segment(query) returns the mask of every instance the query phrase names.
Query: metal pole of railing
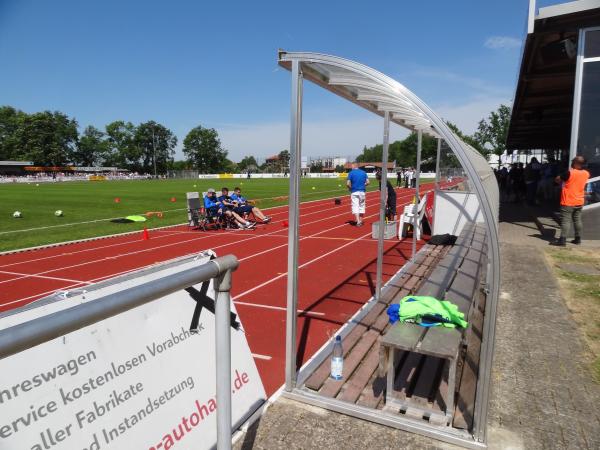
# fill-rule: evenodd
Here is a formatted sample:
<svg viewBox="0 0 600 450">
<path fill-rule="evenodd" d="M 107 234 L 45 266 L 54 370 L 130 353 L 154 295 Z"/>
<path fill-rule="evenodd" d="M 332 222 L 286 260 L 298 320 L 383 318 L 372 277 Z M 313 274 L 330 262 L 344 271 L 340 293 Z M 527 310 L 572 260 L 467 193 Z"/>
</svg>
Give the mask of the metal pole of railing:
<svg viewBox="0 0 600 450">
<path fill-rule="evenodd" d="M 296 353 L 297 317 L 298 289 L 299 212 L 301 154 L 302 120 L 302 93 L 303 83 L 300 63 L 295 59 L 292 64 L 291 128 L 290 139 L 290 171 L 288 248 L 287 301 L 286 324 L 286 354 L 285 377 L 285 391 L 292 391 L 295 387 L 297 376 Z"/>
<path fill-rule="evenodd" d="M 380 300 L 382 284 L 383 261 L 384 245 L 384 233 L 386 230 L 385 216 L 387 201 L 387 168 L 389 144 L 389 111 L 384 111 L 384 118 L 383 146 L 382 157 L 382 166 L 380 182 L 381 183 L 380 202 L 379 221 L 378 240 L 377 255 L 376 288 L 375 298 L 379 301 Z"/>
<path fill-rule="evenodd" d="M 197 267 L 191 268 L 164 278 L 156 279 L 106 296 L 102 300 L 85 303 L 13 326 L 0 331 L 0 359 L 13 355 L 25 350 L 153 301 L 183 289 L 214 278 L 216 297 L 215 317 L 217 349 L 217 403 L 218 407 L 217 418 L 224 423 L 218 430 L 218 449 L 231 449 L 231 391 L 230 302 L 231 272 L 237 268 L 239 263 L 234 255 L 224 255 Z M 228 422 L 222 417 L 229 417 Z"/>
<path fill-rule="evenodd" d="M 440 170 L 441 148 L 441 138 L 437 138 L 437 152 L 436 159 L 435 180 L 435 190 L 434 192 L 438 190 L 440 181 Z"/>
<path fill-rule="evenodd" d="M 416 253 L 417 229 L 419 225 L 418 220 L 419 211 L 418 210 L 420 200 L 419 196 L 420 180 L 421 163 L 422 143 L 422 130 L 419 129 L 417 133 L 417 161 L 415 177 L 415 203 L 413 211 L 413 229 L 412 252 L 412 259 L 414 260 Z"/>
<path fill-rule="evenodd" d="M 214 280 L 215 292 L 215 297 L 216 359 L 216 372 L 217 388 L 216 392 L 217 406 L 217 450 L 230 450 L 232 445 L 231 439 L 232 433 L 232 407 L 231 362 L 230 298 L 231 280 L 231 270 L 227 270 Z"/>
</svg>

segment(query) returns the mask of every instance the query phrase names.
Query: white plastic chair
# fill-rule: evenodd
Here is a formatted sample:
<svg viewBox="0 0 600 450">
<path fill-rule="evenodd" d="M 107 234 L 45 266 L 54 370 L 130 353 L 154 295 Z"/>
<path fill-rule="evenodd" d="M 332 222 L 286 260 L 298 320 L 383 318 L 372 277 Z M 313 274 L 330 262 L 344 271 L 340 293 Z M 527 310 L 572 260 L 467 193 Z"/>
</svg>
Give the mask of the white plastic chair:
<svg viewBox="0 0 600 450">
<path fill-rule="evenodd" d="M 425 207 L 427 200 L 427 194 L 425 194 L 417 205 L 414 204 L 406 205 L 400 218 L 400 222 L 398 232 L 398 236 L 400 240 L 406 237 L 409 226 L 414 226 L 414 216 L 416 211 L 417 217 L 417 221 L 415 231 L 417 240 L 421 239 L 423 231 L 422 228 L 422 222 L 425 211 Z"/>
</svg>

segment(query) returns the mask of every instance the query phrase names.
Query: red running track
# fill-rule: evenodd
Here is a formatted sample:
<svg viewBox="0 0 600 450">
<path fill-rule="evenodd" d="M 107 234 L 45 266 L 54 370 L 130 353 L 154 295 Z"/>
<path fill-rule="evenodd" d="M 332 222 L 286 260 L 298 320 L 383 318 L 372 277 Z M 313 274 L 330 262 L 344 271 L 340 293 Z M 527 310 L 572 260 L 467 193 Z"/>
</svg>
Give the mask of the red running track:
<svg viewBox="0 0 600 450">
<path fill-rule="evenodd" d="M 144 241 L 137 235 L 123 235 L 4 255 L 0 256 L 0 312 L 25 305 L 56 291 L 79 287 L 174 258 L 195 253 L 211 248 L 221 255 L 232 253 L 240 260 L 240 268 L 234 273 L 232 295 L 249 343 L 268 395 L 274 393 L 284 382 L 286 282 L 287 262 L 287 230 L 282 225 L 288 214 L 287 206 L 269 209 L 274 221 L 253 231 L 228 231 L 206 232 L 193 231 L 184 226 L 151 231 L 151 239 Z M 358 228 L 346 224 L 351 218 L 348 199 L 344 198 L 342 206 L 334 206 L 331 199 L 302 203 L 300 207 L 300 231 L 298 325 L 298 364 L 304 363 L 373 295 L 375 282 L 377 241 L 372 239 L 370 223 L 378 219 L 379 192 L 369 192 L 367 196 L 366 227 Z M 393 275 L 410 257 L 411 241 L 385 241 L 384 281 Z M 413 199 L 413 189 L 398 189 L 398 212 Z M 433 188 L 430 184 L 424 186 L 423 193 Z"/>
</svg>

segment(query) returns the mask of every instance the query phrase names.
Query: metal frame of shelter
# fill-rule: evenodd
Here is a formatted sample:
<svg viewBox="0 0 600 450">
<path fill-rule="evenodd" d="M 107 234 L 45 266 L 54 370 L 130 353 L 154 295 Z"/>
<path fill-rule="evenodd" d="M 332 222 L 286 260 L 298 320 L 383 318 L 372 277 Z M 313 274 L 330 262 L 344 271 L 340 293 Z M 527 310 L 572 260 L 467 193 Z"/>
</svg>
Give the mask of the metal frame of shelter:
<svg viewBox="0 0 600 450">
<path fill-rule="evenodd" d="M 280 50 L 278 54 L 279 65 L 292 72 L 291 90 L 290 175 L 288 256 L 286 348 L 286 378 L 284 395 L 329 409 L 425 435 L 448 442 L 475 448 L 486 445 L 486 429 L 497 306 L 500 283 L 500 261 L 498 237 L 498 217 L 499 197 L 497 183 L 492 170 L 484 157 L 457 137 L 440 117 L 412 92 L 397 81 L 365 65 L 335 56 L 303 52 L 287 52 Z M 488 240 L 487 299 L 474 413 L 473 434 L 467 433 L 447 427 L 440 427 L 379 411 L 369 409 L 334 399 L 324 398 L 297 388 L 298 370 L 296 363 L 297 343 L 297 301 L 298 297 L 299 197 L 302 132 L 302 92 L 304 78 L 378 115 L 383 117 L 383 152 L 382 163 L 388 160 L 389 126 L 392 122 L 416 132 L 418 136 L 417 165 L 417 180 L 419 180 L 422 133 L 438 138 L 438 151 L 436 169 L 439 169 L 440 147 L 442 138 L 460 162 L 478 199 L 485 224 Z M 380 297 L 382 286 L 383 236 L 384 226 L 379 226 L 376 290 L 375 299 Z M 379 222 L 384 222 L 387 172 L 383 170 Z M 413 259 L 415 254 L 416 242 L 413 237 Z M 420 188 L 417 181 L 417 195 Z"/>
</svg>

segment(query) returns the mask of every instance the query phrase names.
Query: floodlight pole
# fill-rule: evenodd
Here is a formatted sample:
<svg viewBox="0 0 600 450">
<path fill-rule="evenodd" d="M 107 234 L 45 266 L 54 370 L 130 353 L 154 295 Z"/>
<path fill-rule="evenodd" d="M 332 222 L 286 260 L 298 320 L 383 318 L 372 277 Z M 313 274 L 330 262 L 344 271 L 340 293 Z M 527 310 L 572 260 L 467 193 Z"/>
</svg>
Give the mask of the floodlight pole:
<svg viewBox="0 0 600 450">
<path fill-rule="evenodd" d="M 417 230 L 418 225 L 419 227 L 418 218 L 419 213 L 418 208 L 420 201 L 419 193 L 420 185 L 421 158 L 422 148 L 422 131 L 420 128 L 417 133 L 417 161 L 415 177 L 415 206 L 413 212 L 413 229 L 412 252 L 412 259 L 414 259 L 416 252 Z"/>
<path fill-rule="evenodd" d="M 384 111 L 384 118 L 383 146 L 382 159 L 382 164 L 380 184 L 380 204 L 379 219 L 377 261 L 376 284 L 376 290 L 375 297 L 378 302 L 380 300 L 382 284 L 383 261 L 384 247 L 384 234 L 386 226 L 385 216 L 387 201 L 387 166 L 389 146 L 389 111 Z"/>
<path fill-rule="evenodd" d="M 299 212 L 300 173 L 299 168 L 301 161 L 302 108 L 302 87 L 303 83 L 300 63 L 296 59 L 292 63 L 291 129 L 290 140 L 290 174 L 289 187 L 288 252 L 287 301 L 286 326 L 286 355 L 285 378 L 285 391 L 292 391 L 295 387 L 297 377 L 296 356 L 298 286 Z"/>
</svg>

